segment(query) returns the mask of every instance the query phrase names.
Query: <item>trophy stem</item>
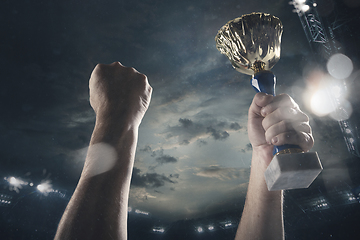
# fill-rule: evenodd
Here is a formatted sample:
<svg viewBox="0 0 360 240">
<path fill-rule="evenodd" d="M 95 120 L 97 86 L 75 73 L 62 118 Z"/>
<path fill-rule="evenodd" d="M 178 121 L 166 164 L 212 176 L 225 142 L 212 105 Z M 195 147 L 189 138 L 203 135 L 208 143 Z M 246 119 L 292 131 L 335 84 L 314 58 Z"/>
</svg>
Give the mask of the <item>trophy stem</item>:
<svg viewBox="0 0 360 240">
<path fill-rule="evenodd" d="M 270 71 L 266 70 L 262 70 L 254 74 L 251 79 L 251 84 L 255 90 L 255 91 L 259 92 L 263 92 L 275 96 L 275 92 L 276 78 L 274 74 Z M 254 62 L 253 66 L 257 65 Z"/>
<path fill-rule="evenodd" d="M 254 75 L 255 75 L 260 72 L 263 71 L 265 71 L 265 66 L 266 66 L 264 62 L 257 60 L 256 60 L 252 66 L 251 65 L 251 69 L 254 71 Z"/>
</svg>

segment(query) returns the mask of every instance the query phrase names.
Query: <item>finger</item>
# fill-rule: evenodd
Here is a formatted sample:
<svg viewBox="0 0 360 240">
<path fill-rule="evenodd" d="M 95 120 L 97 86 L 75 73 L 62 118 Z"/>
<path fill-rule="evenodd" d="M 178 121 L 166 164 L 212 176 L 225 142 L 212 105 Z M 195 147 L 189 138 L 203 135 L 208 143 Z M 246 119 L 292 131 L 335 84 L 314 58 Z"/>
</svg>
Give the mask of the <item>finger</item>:
<svg viewBox="0 0 360 240">
<path fill-rule="evenodd" d="M 249 115 L 251 116 L 253 115 L 257 116 L 261 116 L 261 109 L 270 103 L 271 103 L 274 98 L 274 96 L 270 95 L 265 93 L 259 92 L 254 97 L 251 105 L 249 109 Z"/>
<path fill-rule="evenodd" d="M 281 121 L 273 125 L 266 130 L 265 135 L 266 142 L 270 144 L 273 142 L 273 138 L 280 134 L 288 132 L 303 132 L 308 134 L 312 134 L 311 128 L 309 124 L 307 122 L 303 122 L 297 123 L 299 122 L 293 122 Z"/>
<path fill-rule="evenodd" d="M 307 152 L 312 148 L 314 144 L 314 140 L 312 134 L 311 134 L 303 132 L 290 131 L 292 132 L 288 132 L 282 133 L 272 138 L 272 144 L 278 146 L 280 146 L 286 144 L 291 144 L 298 145 L 303 151 Z"/>
<path fill-rule="evenodd" d="M 261 109 L 261 113 L 264 117 L 270 114 L 276 110 L 277 109 L 283 107 L 287 107 L 292 108 L 299 109 L 298 105 L 296 103 L 289 95 L 285 94 L 280 94 L 276 96 L 275 96 L 271 102 L 270 102 Z"/>
<path fill-rule="evenodd" d="M 303 113 L 300 109 L 296 108 L 288 107 L 281 107 L 272 112 L 265 117 L 262 122 L 262 125 L 266 132 L 271 126 L 272 126 L 282 121 L 291 122 L 297 122 L 299 123 L 304 122 L 308 122 L 309 120 L 307 115 Z"/>
</svg>

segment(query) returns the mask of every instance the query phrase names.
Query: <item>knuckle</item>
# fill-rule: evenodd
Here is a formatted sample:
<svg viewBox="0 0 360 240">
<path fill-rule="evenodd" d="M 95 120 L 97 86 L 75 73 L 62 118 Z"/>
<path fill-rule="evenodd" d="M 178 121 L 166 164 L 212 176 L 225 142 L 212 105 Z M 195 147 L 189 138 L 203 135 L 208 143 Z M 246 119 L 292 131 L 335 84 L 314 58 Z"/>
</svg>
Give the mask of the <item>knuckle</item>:
<svg viewBox="0 0 360 240">
<path fill-rule="evenodd" d="M 148 87 L 148 83 L 147 78 L 144 74 L 139 73 L 137 76 L 137 79 L 139 83 L 139 85 L 146 89 Z"/>
<path fill-rule="evenodd" d="M 282 97 L 280 98 L 287 100 L 285 99 L 289 100 L 292 98 L 287 94 L 285 93 L 282 93 L 278 95 L 280 97 Z"/>
<path fill-rule="evenodd" d="M 134 67 L 124 67 L 126 71 L 130 74 L 134 74 L 139 73 Z"/>
<path fill-rule="evenodd" d="M 303 112 L 299 109 L 297 111 L 298 119 L 302 121 L 307 122 L 309 121 L 309 119 L 308 115 Z"/>
<path fill-rule="evenodd" d="M 108 65 L 100 63 L 98 63 L 95 68 L 98 72 L 99 70 L 100 72 L 105 70 Z"/>
<path fill-rule="evenodd" d="M 283 103 L 284 104 L 290 106 L 292 106 L 294 108 L 299 108 L 298 104 L 297 104 L 291 96 L 285 93 L 280 94 L 278 95 Z"/>
<path fill-rule="evenodd" d="M 259 92 L 255 94 L 255 98 L 262 98 L 266 96 L 266 93 L 260 92 Z"/>
<path fill-rule="evenodd" d="M 311 149 L 314 143 L 314 141 L 312 135 L 304 133 L 300 134 L 298 134 L 298 140 L 300 144 L 299 144 L 302 148 L 302 149 L 306 151 Z"/>
<path fill-rule="evenodd" d="M 146 84 L 147 84 L 147 76 L 145 74 L 139 73 L 138 72 L 139 79 Z"/>
<path fill-rule="evenodd" d="M 267 120 L 269 119 L 265 118 L 264 118 L 262 122 L 262 126 L 266 132 L 270 126 L 269 125 L 268 121 Z"/>
<path fill-rule="evenodd" d="M 96 74 L 94 75 L 99 74 L 99 72 L 101 72 L 103 68 L 103 64 L 100 64 L 100 63 L 96 65 L 92 73 L 92 74 Z"/>
<path fill-rule="evenodd" d="M 94 67 L 97 68 L 102 68 L 104 65 L 105 64 L 99 63 Z"/>
<path fill-rule="evenodd" d="M 119 66 L 124 66 L 118 61 L 114 62 L 110 65 Z"/>
<path fill-rule="evenodd" d="M 313 146 L 314 144 L 314 139 L 312 135 L 310 134 L 305 134 L 308 136 L 307 145 L 309 151 Z"/>
<path fill-rule="evenodd" d="M 301 127 L 303 130 L 303 132 L 307 133 L 311 133 L 312 131 L 311 126 L 310 125 L 306 123 L 302 123 L 301 126 Z"/>
<path fill-rule="evenodd" d="M 257 104 L 258 106 L 263 107 L 264 107 L 271 102 L 274 97 L 273 96 L 262 92 L 258 92 L 255 96 L 253 100 L 253 102 Z"/>
<path fill-rule="evenodd" d="M 285 104 L 292 102 L 292 98 L 287 94 L 286 93 L 282 93 L 278 95 L 277 96 L 282 103 L 287 103 Z"/>
<path fill-rule="evenodd" d="M 305 122 L 309 122 L 310 120 L 308 115 L 302 112 L 304 119 Z M 310 126 L 309 125 L 309 127 L 310 127 Z"/>
<path fill-rule="evenodd" d="M 271 142 L 271 139 L 275 136 L 269 131 L 265 131 L 265 138 L 266 142 Z"/>
</svg>

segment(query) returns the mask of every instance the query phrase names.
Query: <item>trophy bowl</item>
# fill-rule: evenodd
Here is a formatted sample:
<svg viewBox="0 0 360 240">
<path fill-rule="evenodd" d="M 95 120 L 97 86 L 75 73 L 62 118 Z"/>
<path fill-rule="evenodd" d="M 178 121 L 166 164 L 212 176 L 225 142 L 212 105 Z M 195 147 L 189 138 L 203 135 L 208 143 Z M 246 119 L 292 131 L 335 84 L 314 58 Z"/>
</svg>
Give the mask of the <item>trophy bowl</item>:
<svg viewBox="0 0 360 240">
<path fill-rule="evenodd" d="M 256 72 L 262 70 L 269 70 L 277 63 L 280 58 L 281 44 L 281 38 L 283 30 L 282 24 L 279 18 L 266 13 L 250 13 L 230 21 L 219 30 L 215 38 L 217 49 L 223 54 L 227 56 L 236 70 L 247 75 L 252 75 Z M 260 65 L 255 63 L 258 62 L 262 63 Z"/>
</svg>

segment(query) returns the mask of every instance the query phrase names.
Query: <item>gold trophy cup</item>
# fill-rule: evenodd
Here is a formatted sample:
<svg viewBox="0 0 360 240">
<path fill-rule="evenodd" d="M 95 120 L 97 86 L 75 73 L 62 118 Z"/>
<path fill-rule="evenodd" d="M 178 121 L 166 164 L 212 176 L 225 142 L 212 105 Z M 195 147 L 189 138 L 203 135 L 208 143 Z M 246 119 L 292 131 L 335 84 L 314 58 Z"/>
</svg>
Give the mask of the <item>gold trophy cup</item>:
<svg viewBox="0 0 360 240">
<path fill-rule="evenodd" d="M 280 60 L 280 50 L 281 38 L 283 27 L 279 18 L 265 13 L 250 13 L 230 21 L 219 30 L 215 38 L 217 48 L 220 52 L 228 57 L 233 67 L 240 72 L 252 76 L 251 84 L 257 92 L 265 92 L 269 94 L 275 95 L 276 76 L 269 70 Z M 293 145 L 274 146 L 274 156 L 265 173 L 265 180 L 269 191 L 305 188 L 309 187 L 322 170 L 322 165 L 316 152 L 309 152 L 305 153 L 299 146 Z"/>
</svg>

